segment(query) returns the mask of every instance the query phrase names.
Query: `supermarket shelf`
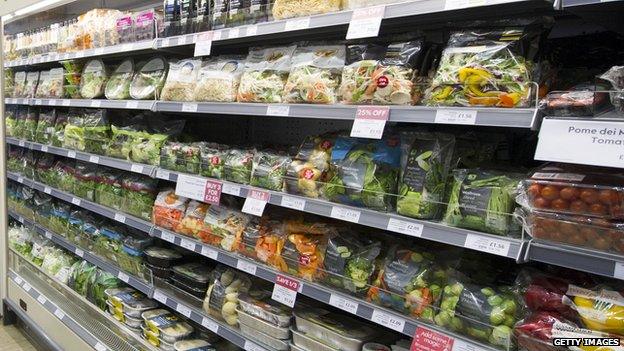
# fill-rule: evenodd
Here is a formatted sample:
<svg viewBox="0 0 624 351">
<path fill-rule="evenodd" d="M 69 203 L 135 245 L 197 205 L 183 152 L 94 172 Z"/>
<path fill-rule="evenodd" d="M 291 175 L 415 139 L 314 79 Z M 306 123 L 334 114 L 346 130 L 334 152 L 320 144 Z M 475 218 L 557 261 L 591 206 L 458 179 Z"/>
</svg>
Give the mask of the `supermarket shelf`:
<svg viewBox="0 0 624 351">
<path fill-rule="evenodd" d="M 28 331 L 32 331 L 35 335 L 37 340 L 43 343 L 48 350 L 57 351 L 63 351 L 63 349 L 48 336 L 44 330 L 37 324 L 25 313 L 22 310 L 18 305 L 18 304 L 7 298 L 3 300 L 4 304 L 9 307 L 10 311 L 14 313 L 28 328 Z"/>
<path fill-rule="evenodd" d="M 81 161 L 93 163 L 131 172 L 142 174 L 149 176 L 154 176 L 156 170 L 155 166 L 136 163 L 114 158 L 76 151 L 66 149 L 23 140 L 11 137 L 6 137 L 5 139 L 8 144 L 15 145 L 33 150 L 40 151 L 65 157 L 74 158 Z"/>
<path fill-rule="evenodd" d="M 73 318 L 57 304 L 58 302 L 45 295 L 35 288 L 17 273 L 12 270 L 8 270 L 8 278 L 12 280 L 47 310 L 55 316 L 67 327 L 71 330 L 88 344 L 96 350 L 100 351 L 109 350 L 113 350 L 106 346 L 105 343 L 100 340 L 87 328 Z"/>
<path fill-rule="evenodd" d="M 623 2 L 620 0 L 562 0 L 562 7 L 565 8 L 580 6 L 594 5 L 599 4 L 611 2 Z"/>
<path fill-rule="evenodd" d="M 74 107 L 122 109 L 152 110 L 155 105 L 155 100 L 118 100 L 96 99 L 44 99 L 22 98 L 5 98 L 5 104 L 11 104 L 35 106 L 51 106 Z"/>
<path fill-rule="evenodd" d="M 547 243 L 531 240 L 527 252 L 527 258 L 531 260 L 583 271 L 600 275 L 624 280 L 624 256 L 615 254 L 611 254 L 604 252 L 572 246 Z"/>
</svg>

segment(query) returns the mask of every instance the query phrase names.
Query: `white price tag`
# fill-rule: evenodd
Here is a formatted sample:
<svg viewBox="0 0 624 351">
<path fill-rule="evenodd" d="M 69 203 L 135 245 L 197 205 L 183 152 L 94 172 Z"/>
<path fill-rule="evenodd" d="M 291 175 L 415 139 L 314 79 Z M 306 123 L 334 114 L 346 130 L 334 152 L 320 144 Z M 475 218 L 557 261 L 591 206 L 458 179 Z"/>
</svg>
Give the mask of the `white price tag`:
<svg viewBox="0 0 624 351">
<path fill-rule="evenodd" d="M 57 106 L 58 101 L 55 99 L 50 99 L 49 101 L 49 105 L 55 106 L 56 104 Z"/>
<path fill-rule="evenodd" d="M 216 41 L 221 40 L 222 35 L 223 31 L 219 30 L 213 32 L 213 41 Z"/>
<path fill-rule="evenodd" d="M 614 272 L 613 276 L 618 279 L 624 279 L 624 263 L 622 262 L 615 262 Z"/>
<path fill-rule="evenodd" d="M 49 151 L 49 147 L 46 145 L 42 145 L 41 147 L 41 151 L 43 152 L 47 152 Z"/>
<path fill-rule="evenodd" d="M 17 180 L 19 183 L 23 183 L 24 182 L 24 178 L 20 176 L 17 178 Z"/>
<path fill-rule="evenodd" d="M 304 17 L 306 18 L 293 19 L 286 21 L 285 27 L 285 31 L 290 31 L 301 30 L 309 28 L 310 24 L 310 18 L 308 17 Z"/>
<path fill-rule="evenodd" d="M 45 230 L 44 235 L 47 239 L 51 239 L 52 237 L 52 233 L 48 231 L 46 231 Z"/>
<path fill-rule="evenodd" d="M 143 173 L 144 169 L 143 165 L 137 164 L 132 164 L 131 167 L 131 172 L 139 173 Z"/>
<path fill-rule="evenodd" d="M 350 21 L 346 37 L 347 40 L 362 38 L 376 37 L 378 36 L 381 24 L 385 11 L 385 6 L 378 6 L 356 9 L 353 11 L 351 21 Z"/>
<path fill-rule="evenodd" d="M 34 105 L 40 105 L 42 104 L 42 100 L 40 99 L 35 99 L 34 101 Z"/>
<path fill-rule="evenodd" d="M 118 278 L 125 283 L 128 283 L 129 279 L 129 275 L 121 271 L 119 271 L 117 275 Z"/>
<path fill-rule="evenodd" d="M 67 153 L 67 157 L 70 158 L 76 158 L 76 152 L 74 151 L 68 151 Z"/>
<path fill-rule="evenodd" d="M 289 116 L 289 106 L 285 105 L 268 105 L 266 115 L 271 116 Z"/>
<path fill-rule="evenodd" d="M 257 267 L 255 264 L 242 260 L 239 259 L 237 262 L 237 269 L 241 270 L 252 275 L 256 274 Z"/>
<path fill-rule="evenodd" d="M 189 250 L 194 251 L 195 251 L 196 247 L 196 243 L 190 240 L 186 239 L 181 239 L 180 246 Z"/>
<path fill-rule="evenodd" d="M 211 50 L 214 32 L 205 32 L 201 33 L 197 36 L 197 40 L 195 44 L 194 55 L 195 57 L 202 56 L 208 56 L 211 54 Z M 216 37 L 215 40 L 219 40 Z"/>
<path fill-rule="evenodd" d="M 94 347 L 96 351 L 106 351 L 107 349 L 108 348 L 99 342 L 96 342 L 95 346 Z"/>
<path fill-rule="evenodd" d="M 465 8 L 477 6 L 482 6 L 486 4 L 486 0 L 446 0 L 445 3 L 444 10 L 464 9 Z"/>
<path fill-rule="evenodd" d="M 204 317 L 203 316 L 201 324 L 206 328 L 216 334 L 218 334 L 219 325 L 211 319 Z"/>
<path fill-rule="evenodd" d="M 133 44 L 131 43 L 126 43 L 121 46 L 121 51 L 130 51 L 134 49 Z"/>
<path fill-rule="evenodd" d="M 244 349 L 246 351 L 266 351 L 264 348 L 254 343 L 249 340 L 245 340 Z"/>
<path fill-rule="evenodd" d="M 443 124 L 473 125 L 476 124 L 477 110 L 470 110 L 466 109 L 462 110 L 452 109 L 437 109 L 434 123 Z"/>
<path fill-rule="evenodd" d="M 44 193 L 49 194 L 51 194 L 52 190 L 50 187 L 46 186 L 44 188 Z"/>
<path fill-rule="evenodd" d="M 156 177 L 160 179 L 170 180 L 170 172 L 164 169 L 158 168 L 157 167 L 156 173 Z"/>
<path fill-rule="evenodd" d="M 95 164 L 99 163 L 99 156 L 91 155 L 89 158 L 89 162 L 91 163 L 95 163 Z"/>
<path fill-rule="evenodd" d="M 21 285 L 23 283 L 23 279 L 21 277 L 17 276 L 14 279 L 15 282 L 19 285 Z"/>
<path fill-rule="evenodd" d="M 83 58 L 85 56 L 85 52 L 83 51 L 79 51 L 75 53 L 75 57 L 78 58 Z"/>
<path fill-rule="evenodd" d="M 179 313 L 188 318 L 190 318 L 191 314 L 191 310 L 186 306 L 182 304 L 178 303 L 176 309 Z"/>
<path fill-rule="evenodd" d="M 38 296 L 37 300 L 41 305 L 45 305 L 47 301 L 47 300 L 43 295 L 39 295 L 39 298 Z"/>
<path fill-rule="evenodd" d="M 161 239 L 162 239 L 169 242 L 174 243 L 175 239 L 175 235 L 172 233 L 165 231 L 161 231 Z"/>
<path fill-rule="evenodd" d="M 23 140 L 19 140 L 18 145 L 18 146 L 23 147 L 25 146 L 25 141 Z"/>
<path fill-rule="evenodd" d="M 257 216 L 262 216 L 264 210 L 270 198 L 270 193 L 261 190 L 249 189 L 245 202 L 242 208 L 242 212 L 250 214 Z"/>
<path fill-rule="evenodd" d="M 23 287 L 23 288 L 26 292 L 30 292 L 30 291 L 32 287 L 26 282 L 24 282 Z"/>
<path fill-rule="evenodd" d="M 294 306 L 299 288 L 301 283 L 298 281 L 278 274 L 276 277 L 276 280 L 272 294 L 272 299 L 285 305 L 292 308 Z"/>
<path fill-rule="evenodd" d="M 389 107 L 385 106 L 359 106 L 356 111 L 356 114 L 350 135 L 352 137 L 376 139 L 381 139 L 390 113 Z M 385 82 L 386 86 L 390 82 Z M 378 79 L 382 80 L 383 76 Z"/>
<path fill-rule="evenodd" d="M 92 100 L 90 104 L 91 107 L 94 108 L 99 108 L 101 105 L 101 100 Z"/>
<path fill-rule="evenodd" d="M 126 219 L 125 215 L 123 215 L 119 213 L 115 213 L 114 217 L 114 221 L 115 220 L 121 223 L 125 223 Z"/>
<path fill-rule="evenodd" d="M 222 189 L 222 193 L 223 193 L 236 196 L 240 196 L 240 192 L 241 190 L 240 186 L 239 186 L 232 184 L 224 183 Z"/>
<path fill-rule="evenodd" d="M 71 100 L 69 99 L 63 99 L 62 104 L 64 106 L 70 106 L 71 102 Z"/>
<path fill-rule="evenodd" d="M 330 215 L 333 218 L 350 222 L 358 224 L 361 212 L 357 210 L 354 210 L 336 206 L 333 206 Z"/>
<path fill-rule="evenodd" d="M 170 38 L 166 38 L 162 40 L 162 47 L 169 47 L 170 45 Z"/>
<path fill-rule="evenodd" d="M 63 320 L 63 319 L 65 316 L 64 312 L 57 308 L 54 313 L 54 314 L 59 320 Z"/>
<path fill-rule="evenodd" d="M 330 305 L 338 308 L 353 314 L 356 314 L 359 304 L 356 302 L 352 300 L 339 296 L 340 295 L 331 294 L 330 297 L 329 303 Z"/>
<path fill-rule="evenodd" d="M 73 197 L 71 201 L 72 203 L 73 204 L 77 206 L 80 206 L 81 204 L 81 200 L 78 198 Z"/>
<path fill-rule="evenodd" d="M 290 208 L 296 210 L 303 211 L 305 207 L 306 201 L 305 199 L 304 199 L 293 197 L 282 195 L 281 204 L 282 207 Z"/>
<path fill-rule="evenodd" d="M 94 55 L 103 55 L 104 53 L 104 48 L 97 48 L 96 50 L 95 48 Z"/>
<path fill-rule="evenodd" d="M 391 217 L 387 226 L 387 230 L 404 234 L 417 237 L 421 237 L 423 230 L 423 225 L 421 224 L 411 222 L 397 219 Z"/>
<path fill-rule="evenodd" d="M 78 256 L 82 258 L 83 256 L 84 258 L 84 252 L 83 250 L 79 248 L 75 248 L 74 253 Z"/>
<path fill-rule="evenodd" d="M 405 326 L 405 321 L 402 317 L 397 317 L 393 315 L 380 310 L 374 309 L 371 319 L 374 322 L 394 330 L 402 333 Z"/>
<path fill-rule="evenodd" d="M 257 31 L 258 27 L 255 25 L 251 25 L 253 26 L 248 26 L 246 29 L 246 36 L 253 36 L 257 35 Z"/>
<path fill-rule="evenodd" d="M 218 256 L 218 252 L 215 250 L 207 246 L 202 246 L 201 254 L 204 256 L 209 258 L 213 260 L 217 260 Z"/>
<path fill-rule="evenodd" d="M 24 218 L 22 216 L 18 216 L 18 222 L 23 223 L 24 223 Z"/>
<path fill-rule="evenodd" d="M 196 103 L 183 103 L 182 106 L 182 112 L 197 112 L 198 110 L 198 104 Z"/>
<path fill-rule="evenodd" d="M 153 294 L 153 299 L 161 303 L 166 305 L 167 301 L 167 296 L 166 296 L 160 291 L 159 290 L 155 290 Z"/>
<path fill-rule="evenodd" d="M 131 109 L 137 109 L 139 105 L 139 102 L 137 101 L 131 100 L 126 102 L 126 108 Z"/>
<path fill-rule="evenodd" d="M 234 27 L 236 28 L 232 28 L 229 30 L 228 37 L 230 39 L 234 39 L 239 37 L 240 35 L 240 31 L 238 27 Z"/>
<path fill-rule="evenodd" d="M 192 199 L 199 201 L 204 201 L 206 185 L 206 179 L 187 175 L 183 174 L 179 174 L 177 179 L 175 191 L 176 195 Z"/>
<path fill-rule="evenodd" d="M 452 351 L 479 351 L 479 349 L 472 343 L 467 342 L 462 340 L 458 338 L 454 339 L 453 344 Z"/>
<path fill-rule="evenodd" d="M 510 246 L 510 242 L 506 241 L 479 235 L 471 234 L 467 234 L 465 243 L 464 247 L 480 251 L 498 255 L 506 257 L 508 254 Z"/>
</svg>

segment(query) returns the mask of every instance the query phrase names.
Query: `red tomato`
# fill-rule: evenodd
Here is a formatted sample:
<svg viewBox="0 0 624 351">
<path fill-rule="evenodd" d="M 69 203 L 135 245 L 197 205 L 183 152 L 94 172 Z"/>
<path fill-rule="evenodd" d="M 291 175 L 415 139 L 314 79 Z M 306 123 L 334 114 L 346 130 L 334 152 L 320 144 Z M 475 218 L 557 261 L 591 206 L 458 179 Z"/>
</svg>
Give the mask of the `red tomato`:
<svg viewBox="0 0 624 351">
<path fill-rule="evenodd" d="M 534 198 L 539 196 L 541 191 L 542 186 L 541 185 L 537 183 L 533 183 L 528 187 L 527 191 L 531 198 Z"/>
<path fill-rule="evenodd" d="M 576 199 L 580 195 L 580 191 L 577 188 L 573 187 L 564 187 L 560 192 L 560 197 L 563 199 L 570 201 Z"/>
<path fill-rule="evenodd" d="M 598 234 L 597 234 L 595 229 L 588 226 L 584 227 L 581 228 L 580 233 L 584 236 L 587 241 L 592 242 L 598 238 Z"/>
<path fill-rule="evenodd" d="M 578 213 L 586 213 L 588 208 L 588 207 L 583 201 L 579 200 L 576 200 L 571 203 L 569 208 L 571 212 Z"/>
<path fill-rule="evenodd" d="M 623 217 L 624 215 L 624 211 L 623 211 L 621 206 L 619 205 L 612 205 L 610 208 L 610 214 L 615 217 Z"/>
<path fill-rule="evenodd" d="M 578 233 L 568 237 L 568 243 L 578 246 L 584 246 L 586 242 L 584 238 L 581 234 Z"/>
<path fill-rule="evenodd" d="M 608 189 L 604 189 L 599 191 L 599 201 L 604 204 L 607 205 L 612 204 L 616 204 L 618 201 L 618 195 L 616 191 Z"/>
<path fill-rule="evenodd" d="M 551 207 L 556 210 L 563 211 L 568 210 L 569 206 L 569 202 L 563 199 L 559 198 L 554 200 L 551 203 Z"/>
<path fill-rule="evenodd" d="M 559 196 L 559 190 L 557 187 L 550 185 L 546 185 L 548 186 L 543 187 L 540 192 L 541 196 L 547 200 L 553 200 L 558 198 Z"/>
<path fill-rule="evenodd" d="M 588 204 L 592 204 L 598 202 L 599 200 L 598 192 L 596 190 L 592 189 L 583 189 L 580 194 L 580 198 L 585 202 Z"/>
<path fill-rule="evenodd" d="M 560 232 L 566 236 L 572 236 L 578 234 L 578 232 L 577 225 L 570 223 L 563 222 L 559 224 L 559 228 Z"/>
<path fill-rule="evenodd" d="M 545 209 L 550 207 L 550 201 L 547 200 L 541 197 L 538 197 L 534 199 L 533 204 L 536 208 Z"/>
<path fill-rule="evenodd" d="M 611 245 L 611 241 L 607 238 L 604 236 L 600 236 L 592 242 L 591 243 L 592 246 L 597 249 L 602 250 L 607 250 Z"/>
<path fill-rule="evenodd" d="M 606 209 L 605 205 L 599 203 L 595 203 L 591 205 L 590 205 L 589 209 L 590 213 L 597 215 L 603 215 L 607 213 L 607 209 Z"/>
</svg>

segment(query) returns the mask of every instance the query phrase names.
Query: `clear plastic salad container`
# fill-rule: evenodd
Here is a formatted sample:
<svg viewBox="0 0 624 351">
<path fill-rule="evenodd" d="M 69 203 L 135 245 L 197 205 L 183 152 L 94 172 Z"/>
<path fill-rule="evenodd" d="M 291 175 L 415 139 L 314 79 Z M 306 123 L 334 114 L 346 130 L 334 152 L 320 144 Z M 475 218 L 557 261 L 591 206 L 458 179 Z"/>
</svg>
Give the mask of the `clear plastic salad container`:
<svg viewBox="0 0 624 351">
<path fill-rule="evenodd" d="M 148 263 L 154 266 L 164 268 L 172 267 L 174 263 L 182 258 L 182 255 L 176 251 L 167 248 L 157 247 L 150 247 L 145 250 L 145 254 L 147 258 Z"/>
<path fill-rule="evenodd" d="M 185 264 L 172 267 L 173 274 L 175 279 L 193 288 L 198 289 L 203 289 L 205 290 L 208 286 L 210 275 L 210 267 L 204 264 L 198 263 L 189 263 Z"/>
<path fill-rule="evenodd" d="M 88 62 L 83 69 L 80 84 L 80 95 L 86 99 L 92 99 L 102 97 L 104 93 L 106 82 L 108 79 L 108 73 L 105 64 L 99 58 Z"/>
<path fill-rule="evenodd" d="M 130 58 L 125 60 L 116 67 L 106 84 L 105 93 L 106 98 L 110 100 L 121 100 L 130 98 L 130 92 L 129 94 L 130 85 L 134 72 L 134 60 Z"/>
<path fill-rule="evenodd" d="M 135 74 L 130 85 L 130 95 L 132 99 L 143 100 L 158 99 L 166 78 L 167 77 L 168 63 L 161 57 L 156 57 L 142 64 Z"/>
</svg>

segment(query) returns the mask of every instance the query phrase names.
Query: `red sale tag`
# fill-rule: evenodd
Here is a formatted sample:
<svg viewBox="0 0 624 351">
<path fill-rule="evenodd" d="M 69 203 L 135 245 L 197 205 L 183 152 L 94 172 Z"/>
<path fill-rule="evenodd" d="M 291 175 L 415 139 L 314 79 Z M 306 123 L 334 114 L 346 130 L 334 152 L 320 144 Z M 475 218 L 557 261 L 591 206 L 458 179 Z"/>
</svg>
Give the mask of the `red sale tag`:
<svg viewBox="0 0 624 351">
<path fill-rule="evenodd" d="M 294 279 L 292 279 L 288 277 L 280 275 L 276 275 L 276 281 L 275 283 L 287 288 L 296 292 L 297 291 L 299 290 L 300 282 Z"/>
<path fill-rule="evenodd" d="M 280 275 L 277 275 L 272 295 L 272 299 L 283 304 L 292 308 L 294 306 L 296 299 L 298 290 L 300 286 L 300 282 L 294 279 Z"/>
<path fill-rule="evenodd" d="M 385 106 L 359 106 L 356 111 L 356 115 L 350 136 L 353 137 L 377 139 L 381 139 L 386 123 L 389 118 L 389 107 Z"/>
<path fill-rule="evenodd" d="M 410 351 L 452 351 L 454 340 L 453 338 L 443 334 L 422 327 L 418 327 L 414 335 L 413 341 L 411 345 Z"/>
<path fill-rule="evenodd" d="M 204 202 L 209 204 L 220 205 L 220 200 L 222 189 L 223 184 L 217 181 L 207 180 L 206 182 L 204 196 Z"/>
</svg>

